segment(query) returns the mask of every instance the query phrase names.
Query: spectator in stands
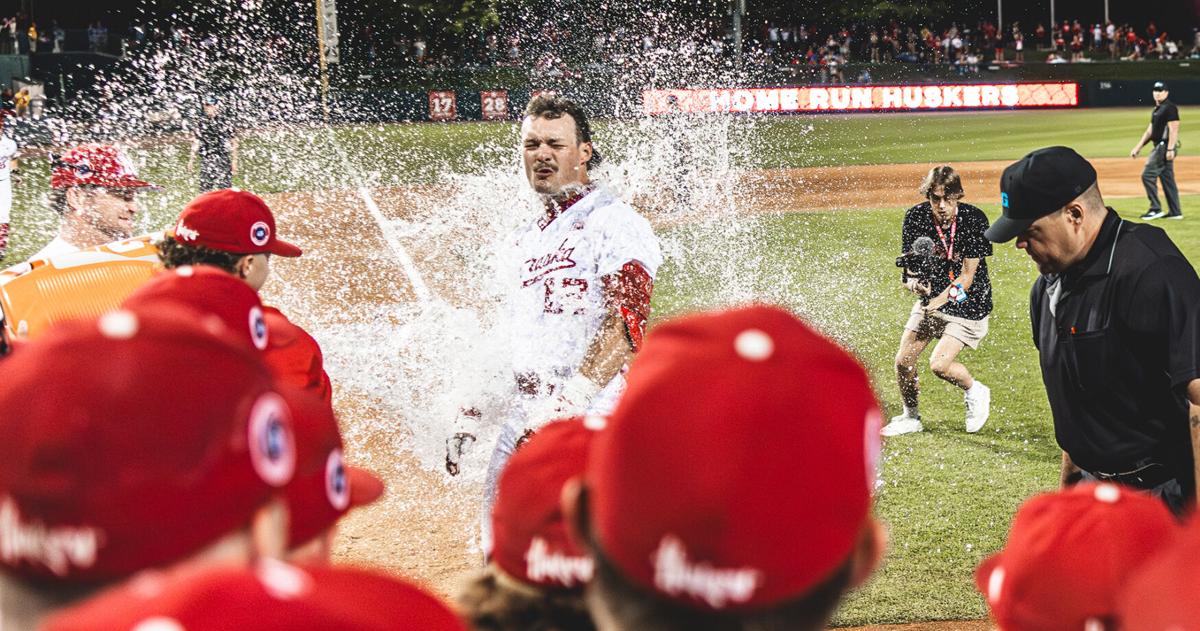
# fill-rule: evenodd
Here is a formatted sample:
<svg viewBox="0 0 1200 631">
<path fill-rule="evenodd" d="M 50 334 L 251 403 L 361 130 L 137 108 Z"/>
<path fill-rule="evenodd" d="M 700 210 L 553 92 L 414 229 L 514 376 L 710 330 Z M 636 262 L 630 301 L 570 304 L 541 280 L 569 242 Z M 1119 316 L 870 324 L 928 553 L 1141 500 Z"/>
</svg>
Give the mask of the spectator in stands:
<svg viewBox="0 0 1200 631">
<path fill-rule="evenodd" d="M 32 54 L 37 52 L 38 36 L 38 31 L 35 23 L 31 21 L 26 33 L 29 43 L 29 52 Z"/>
<path fill-rule="evenodd" d="M 52 53 L 60 53 L 64 52 L 64 44 L 66 36 L 66 32 L 58 22 L 55 19 L 52 24 L 52 38 L 53 44 Z"/>
<path fill-rule="evenodd" d="M 563 505 L 576 536 L 592 553 L 594 573 L 587 600 L 599 630 L 779 629 L 822 630 L 845 593 L 865 582 L 879 563 L 887 536 L 870 511 L 878 464 L 880 409 L 864 369 L 851 355 L 781 308 L 757 306 L 694 315 L 658 325 L 629 369 L 629 388 L 590 452 L 586 475 L 563 490 Z"/>
<path fill-rule="evenodd" d="M 1019 23 L 1014 23 L 1013 28 L 1013 37 L 1015 54 L 1014 61 L 1018 63 L 1024 63 L 1024 35 L 1020 28 Z"/>
<path fill-rule="evenodd" d="M 1111 483 L 1079 485 L 1064 491 L 1039 495 L 1025 502 L 1015 516 L 1005 549 L 982 562 L 976 573 L 976 586 L 984 596 L 993 618 L 1004 631 L 1032 631 L 1050 629 L 1111 629 L 1118 599 L 1128 580 L 1153 554 L 1164 551 L 1181 529 L 1162 502 L 1128 488 Z"/>
</svg>

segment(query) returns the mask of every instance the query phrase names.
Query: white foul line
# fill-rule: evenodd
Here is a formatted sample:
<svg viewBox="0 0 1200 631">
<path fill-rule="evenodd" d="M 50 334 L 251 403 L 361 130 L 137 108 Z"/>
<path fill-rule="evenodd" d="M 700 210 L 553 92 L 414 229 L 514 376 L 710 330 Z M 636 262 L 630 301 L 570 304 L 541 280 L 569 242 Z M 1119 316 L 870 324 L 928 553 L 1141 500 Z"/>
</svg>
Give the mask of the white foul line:
<svg viewBox="0 0 1200 631">
<path fill-rule="evenodd" d="M 425 307 L 431 300 L 431 294 L 414 262 L 400 242 L 395 233 L 392 223 L 383 216 L 367 187 L 363 186 L 358 191 L 371 215 L 379 227 L 385 240 L 398 260 L 407 276 L 420 303 Z"/>
</svg>

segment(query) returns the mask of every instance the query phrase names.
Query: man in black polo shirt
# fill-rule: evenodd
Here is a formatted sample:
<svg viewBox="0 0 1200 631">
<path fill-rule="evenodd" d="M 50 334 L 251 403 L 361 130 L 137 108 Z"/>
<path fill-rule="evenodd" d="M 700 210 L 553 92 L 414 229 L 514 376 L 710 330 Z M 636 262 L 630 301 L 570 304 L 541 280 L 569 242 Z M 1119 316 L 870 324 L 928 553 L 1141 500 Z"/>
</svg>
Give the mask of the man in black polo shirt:
<svg viewBox="0 0 1200 631">
<path fill-rule="evenodd" d="M 1179 144 L 1179 117 L 1178 108 L 1168 100 L 1169 93 L 1166 85 L 1160 81 L 1153 85 L 1153 95 L 1156 105 L 1152 113 L 1151 123 L 1130 153 L 1131 158 L 1136 158 L 1145 144 L 1152 143 L 1153 148 L 1143 170 L 1142 179 L 1150 205 L 1149 210 L 1140 217 L 1145 220 L 1152 220 L 1161 218 L 1182 219 L 1178 189 L 1174 177 L 1174 162 Z M 1170 213 L 1163 211 L 1157 194 L 1158 180 L 1161 180 Z"/>
<path fill-rule="evenodd" d="M 902 336 L 895 363 L 898 384 L 904 408 L 881 432 L 885 437 L 923 431 L 918 408 L 919 393 L 916 360 L 932 340 L 939 339 L 930 357 L 930 368 L 938 377 L 963 389 L 966 409 L 965 430 L 972 433 L 979 431 L 987 420 L 990 406 L 990 389 L 974 378 L 957 357 L 966 345 L 975 350 L 987 332 L 989 315 L 992 309 L 992 291 L 985 258 L 992 254 L 992 244 L 983 236 L 989 221 L 980 209 L 960 201 L 964 193 L 960 177 L 952 167 L 943 165 L 931 169 L 918 190 L 928 200 L 909 209 L 902 223 L 901 258 L 896 263 L 905 268 L 901 279 L 904 286 L 922 298 L 914 305 Z"/>
<path fill-rule="evenodd" d="M 201 192 L 230 188 L 236 168 L 237 137 L 233 119 L 226 110 L 217 94 L 208 94 L 203 97 L 201 115 L 197 122 L 196 137 L 193 142 L 192 157 L 198 154 L 200 158 L 200 188 Z M 191 160 L 189 160 L 189 172 L 191 168 Z"/>
<path fill-rule="evenodd" d="M 1125 221 L 1103 203 L 1093 166 L 1067 147 L 1051 147 L 1032 152 L 1006 169 L 1001 178 L 1003 214 L 986 234 L 994 243 L 1012 240 L 1033 259 L 1042 275 L 1032 288 L 1030 314 L 1058 442 L 1063 450 L 1062 481 L 1065 486 L 1081 478 L 1111 480 L 1140 488 L 1160 497 L 1177 513 L 1194 502 L 1196 491 L 1196 456 L 1200 432 L 1200 276 L 1161 228 Z"/>
</svg>

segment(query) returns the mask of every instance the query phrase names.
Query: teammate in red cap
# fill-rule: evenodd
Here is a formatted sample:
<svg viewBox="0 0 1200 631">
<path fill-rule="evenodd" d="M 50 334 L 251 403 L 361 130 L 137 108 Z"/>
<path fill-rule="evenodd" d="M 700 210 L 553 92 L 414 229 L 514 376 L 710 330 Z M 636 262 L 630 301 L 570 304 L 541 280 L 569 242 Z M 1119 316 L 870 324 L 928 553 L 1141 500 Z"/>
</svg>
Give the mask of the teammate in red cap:
<svg viewBox="0 0 1200 631">
<path fill-rule="evenodd" d="M 138 176 L 134 163 L 124 151 L 113 145 L 83 144 L 51 158 L 51 205 L 61 217 L 60 227 L 56 237 L 31 258 L 44 258 L 128 238 L 133 235 L 134 221 L 141 208 L 137 200 L 138 192 L 157 188 Z"/>
<path fill-rule="evenodd" d="M 554 629 L 558 631 L 590 631 L 595 628 L 583 597 L 584 588 L 592 577 L 593 565 L 590 555 L 571 540 L 562 510 L 561 497 L 564 484 L 584 472 L 593 438 L 606 425 L 603 418 L 594 416 L 552 422 L 535 434 L 514 455 L 500 476 L 497 500 L 491 515 L 494 545 L 489 565 L 474 578 L 459 597 L 459 603 L 476 631 L 522 631 L 532 628 Z"/>
<path fill-rule="evenodd" d="M 146 578 L 110 592 L 52 618 L 42 629 L 48 631 L 221 631 L 257 629 L 279 631 L 341 630 L 346 631 L 466 631 L 466 626 L 443 602 L 414 584 L 378 573 L 349 567 L 300 567 L 267 560 L 250 569 L 216 569 L 198 575 Z"/>
<path fill-rule="evenodd" d="M 1183 529 L 1177 539 L 1172 541 L 1127 580 L 1119 592 L 1116 617 L 1121 631 L 1200 631 L 1200 562 L 1200 520 L 1193 516 L 1190 523 Z"/>
<path fill-rule="evenodd" d="M 278 238 L 273 214 L 265 202 L 255 194 L 234 189 L 224 189 L 201 194 L 185 207 L 175 225 L 158 245 L 160 259 L 167 268 L 201 264 L 215 266 L 241 279 L 257 292 L 270 276 L 270 256 L 299 257 L 301 249 Z M 288 383 L 304 389 L 327 402 L 331 401 L 332 387 L 323 367 L 323 357 L 318 344 L 308 333 L 291 322 L 275 307 L 263 307 L 270 341 L 265 351 L 267 362 L 277 377 Z"/>
<path fill-rule="evenodd" d="M 864 369 L 853 356 L 782 309 L 757 306 L 723 312 L 694 315 L 663 324 L 651 332 L 628 374 L 629 387 L 592 448 L 583 480 L 568 483 L 562 498 L 577 538 L 588 545 L 596 565 L 587 598 L 599 629 L 823 629 L 846 591 L 866 581 L 884 553 L 886 534 L 870 512 L 880 452 L 881 410 Z"/>
<path fill-rule="evenodd" d="M 373 503 L 384 493 L 384 485 L 377 475 L 366 469 L 348 465 L 344 460 L 342 439 L 336 418 L 331 406 L 303 391 L 284 385 L 280 388 L 288 395 L 297 445 L 297 462 L 295 474 L 285 493 L 289 513 L 288 560 L 295 563 L 310 564 L 328 564 L 331 558 L 337 523 L 349 510 Z"/>
<path fill-rule="evenodd" d="M 6 360 L 1 382 L 0 449 L 0 626 L 6 630 L 33 629 L 42 617 L 105 586 L 151 568 L 187 571 L 218 565 L 247 565 L 253 557 L 282 555 L 286 544 L 286 510 L 280 491 L 293 478 L 296 456 L 288 400 L 279 393 L 259 354 L 229 335 L 218 335 L 193 321 L 192 312 L 162 305 L 155 315 L 113 311 L 96 320 L 62 323 Z"/>
<path fill-rule="evenodd" d="M 163 271 L 136 289 L 122 304 L 122 308 L 137 313 L 153 313 L 163 305 L 174 305 L 196 312 L 196 320 L 207 326 L 215 320 L 215 326 L 244 341 L 248 347 L 260 351 L 267 349 L 269 334 L 260 298 L 257 293 L 243 282 L 212 266 L 185 266 Z"/>
<path fill-rule="evenodd" d="M 976 573 L 977 588 L 985 597 L 993 617 L 1003 631 L 1056 631 L 1068 629 L 1104 631 L 1113 629 L 1118 594 L 1137 569 L 1155 553 L 1167 549 L 1179 532 L 1179 525 L 1163 503 L 1135 489 L 1110 483 L 1077 485 L 1065 491 L 1038 495 L 1024 503 L 1014 518 L 1006 549 L 982 562 Z"/>
</svg>

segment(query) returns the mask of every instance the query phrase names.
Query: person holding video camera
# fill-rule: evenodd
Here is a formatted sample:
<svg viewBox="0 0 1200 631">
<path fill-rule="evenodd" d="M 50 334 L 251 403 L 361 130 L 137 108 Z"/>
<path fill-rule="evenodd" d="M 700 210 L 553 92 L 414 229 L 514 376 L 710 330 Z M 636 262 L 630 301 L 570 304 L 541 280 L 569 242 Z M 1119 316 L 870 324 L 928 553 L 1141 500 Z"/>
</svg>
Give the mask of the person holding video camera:
<svg viewBox="0 0 1200 631">
<path fill-rule="evenodd" d="M 934 374 L 965 391 L 965 430 L 970 433 L 978 432 L 988 420 L 991 390 L 974 378 L 957 357 L 964 347 L 975 349 L 987 334 L 989 315 L 992 310 L 992 291 L 985 258 L 993 254 L 992 245 L 984 236 L 990 222 L 980 209 L 960 201 L 964 194 L 960 176 L 950 166 L 942 165 L 930 170 L 918 190 L 928 200 L 907 210 L 902 225 L 902 254 L 895 263 L 902 268 L 903 286 L 918 296 L 904 329 L 895 362 L 897 380 L 904 407 L 882 430 L 883 436 L 895 436 L 924 430 L 918 409 L 919 387 L 916 361 L 932 340 L 938 340 L 930 357 L 930 367 Z"/>
</svg>

